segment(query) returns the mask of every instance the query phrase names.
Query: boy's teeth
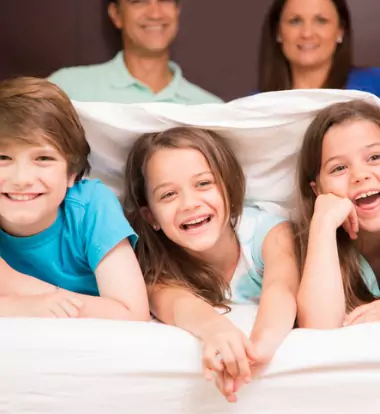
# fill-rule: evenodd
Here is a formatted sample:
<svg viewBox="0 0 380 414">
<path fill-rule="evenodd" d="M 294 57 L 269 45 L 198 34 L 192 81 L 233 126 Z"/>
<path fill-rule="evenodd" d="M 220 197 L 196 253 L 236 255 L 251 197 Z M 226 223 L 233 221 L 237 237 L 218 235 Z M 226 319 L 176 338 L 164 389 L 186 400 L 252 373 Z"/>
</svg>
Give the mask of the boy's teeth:
<svg viewBox="0 0 380 414">
<path fill-rule="evenodd" d="M 355 200 L 362 199 L 360 198 L 365 198 L 379 193 L 379 191 L 370 191 L 366 193 L 362 193 L 358 196 L 357 196 Z"/>
<path fill-rule="evenodd" d="M 16 195 L 8 194 L 8 197 L 14 200 L 19 201 L 27 201 L 32 199 L 35 198 L 35 195 Z"/>
</svg>

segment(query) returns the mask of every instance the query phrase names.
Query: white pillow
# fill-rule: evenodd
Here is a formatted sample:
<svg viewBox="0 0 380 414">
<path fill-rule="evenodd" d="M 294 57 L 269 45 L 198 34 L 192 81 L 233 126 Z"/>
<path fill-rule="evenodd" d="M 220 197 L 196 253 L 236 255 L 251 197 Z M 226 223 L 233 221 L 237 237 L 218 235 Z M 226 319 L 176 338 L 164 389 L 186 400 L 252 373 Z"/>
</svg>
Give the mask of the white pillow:
<svg viewBox="0 0 380 414">
<path fill-rule="evenodd" d="M 161 131 L 178 126 L 192 126 L 210 129 L 216 131 L 228 139 L 242 165 L 247 178 L 247 200 L 275 213 L 286 214 L 294 208 L 295 187 L 294 183 L 297 155 L 305 131 L 317 111 L 331 104 L 359 98 L 380 105 L 380 99 L 371 94 L 358 91 L 318 89 L 320 90 L 298 90 L 264 93 L 240 99 L 224 104 L 207 104 L 190 106 L 166 103 L 128 104 L 74 102 L 84 127 L 92 150 L 90 160 L 93 168 L 92 177 L 100 178 L 120 195 L 122 191 L 123 171 L 128 151 L 135 140 L 143 133 Z"/>
</svg>

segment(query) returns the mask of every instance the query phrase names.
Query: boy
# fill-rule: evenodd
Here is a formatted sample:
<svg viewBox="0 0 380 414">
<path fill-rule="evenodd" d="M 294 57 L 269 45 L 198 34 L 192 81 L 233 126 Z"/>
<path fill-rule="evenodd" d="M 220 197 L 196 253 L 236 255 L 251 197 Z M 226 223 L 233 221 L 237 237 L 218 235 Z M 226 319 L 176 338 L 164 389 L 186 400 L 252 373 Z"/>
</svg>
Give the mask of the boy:
<svg viewBox="0 0 380 414">
<path fill-rule="evenodd" d="M 83 179 L 90 169 L 88 158 L 90 149 L 78 117 L 68 97 L 57 87 L 46 80 L 33 78 L 17 78 L 0 84 L 0 253 L 2 260 L 0 264 L 0 316 L 22 316 L 93 317 L 135 320 L 149 320 L 149 312 L 145 284 L 133 248 L 137 237 L 124 215 L 115 194 L 99 181 Z"/>
</svg>

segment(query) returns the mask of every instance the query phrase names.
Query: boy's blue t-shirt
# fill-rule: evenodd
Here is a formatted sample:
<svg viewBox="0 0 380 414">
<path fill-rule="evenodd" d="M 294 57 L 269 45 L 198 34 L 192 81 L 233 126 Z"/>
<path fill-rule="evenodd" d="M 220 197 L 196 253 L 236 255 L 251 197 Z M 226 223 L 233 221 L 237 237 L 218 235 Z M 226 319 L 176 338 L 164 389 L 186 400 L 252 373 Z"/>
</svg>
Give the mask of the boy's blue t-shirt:
<svg viewBox="0 0 380 414">
<path fill-rule="evenodd" d="M 114 193 L 98 180 L 86 180 L 79 182 L 69 189 L 63 202 L 59 208 L 57 218 L 52 226 L 38 234 L 27 237 L 14 237 L 0 230 L 0 248 L 1 256 L 10 266 L 16 270 L 65 289 L 79 293 L 94 295 L 99 294 L 95 275 L 95 271 L 100 261 L 115 247 L 124 239 L 128 238 L 133 248 L 137 240 L 137 237 L 124 215 L 120 203 Z"/>
</svg>

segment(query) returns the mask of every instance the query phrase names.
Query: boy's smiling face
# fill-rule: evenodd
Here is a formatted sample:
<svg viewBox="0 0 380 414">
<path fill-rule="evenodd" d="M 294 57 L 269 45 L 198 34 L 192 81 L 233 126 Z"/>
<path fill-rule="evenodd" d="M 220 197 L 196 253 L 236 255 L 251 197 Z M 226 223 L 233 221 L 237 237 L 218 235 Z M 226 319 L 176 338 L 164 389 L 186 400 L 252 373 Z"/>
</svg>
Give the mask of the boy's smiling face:
<svg viewBox="0 0 380 414">
<path fill-rule="evenodd" d="M 47 143 L 40 145 L 22 143 L 9 145 L 9 140 L 7 145 L 0 145 L 0 226 L 7 233 L 14 236 L 30 236 L 41 232 L 51 226 L 57 218 L 58 209 L 65 197 L 68 188 L 73 186 L 75 179 L 75 174 L 69 176 L 68 169 L 68 164 L 64 156 L 55 148 Z"/>
</svg>

